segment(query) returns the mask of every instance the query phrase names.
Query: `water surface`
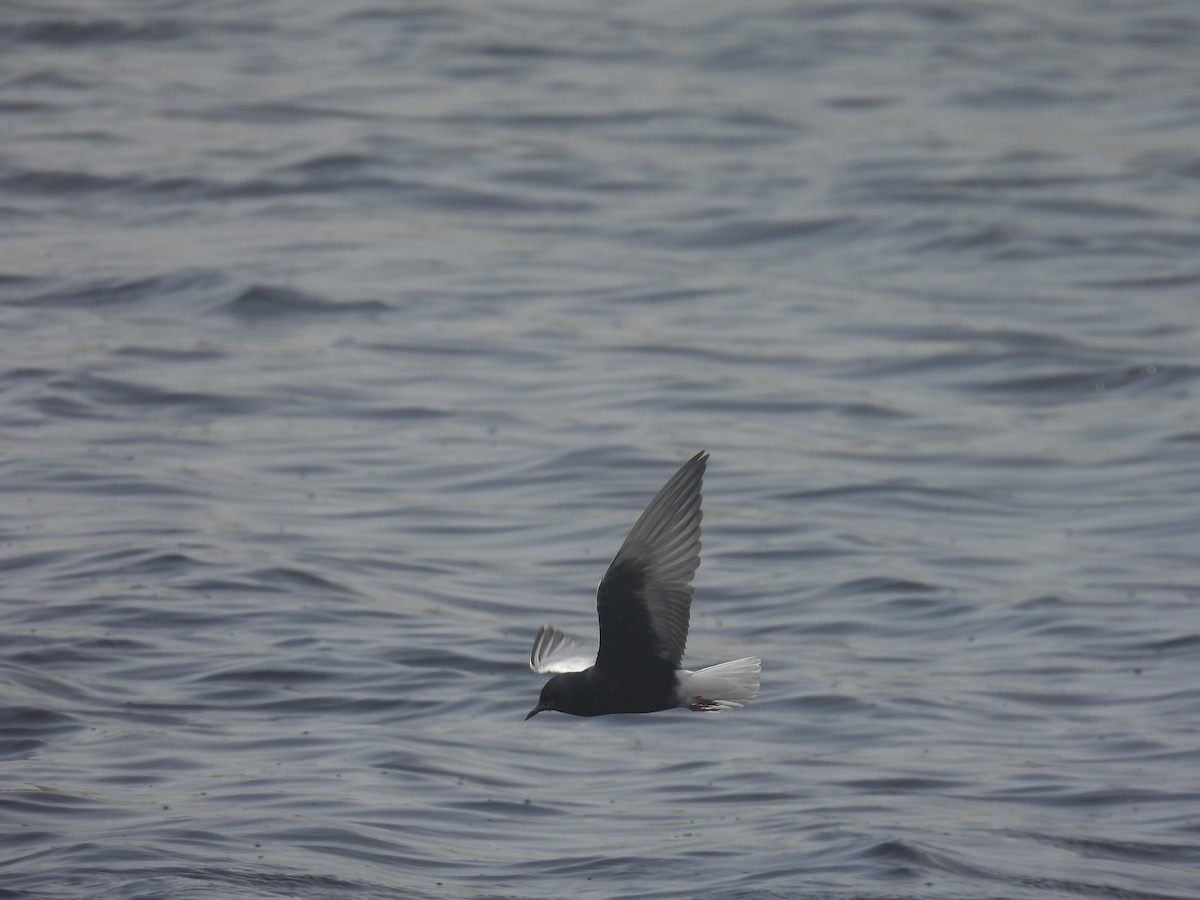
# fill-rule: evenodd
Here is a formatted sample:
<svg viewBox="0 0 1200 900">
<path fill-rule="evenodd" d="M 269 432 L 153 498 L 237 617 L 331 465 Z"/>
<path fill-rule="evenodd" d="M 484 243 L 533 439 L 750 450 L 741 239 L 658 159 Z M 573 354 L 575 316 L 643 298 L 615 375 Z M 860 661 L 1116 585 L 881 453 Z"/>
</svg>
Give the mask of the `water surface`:
<svg viewBox="0 0 1200 900">
<path fill-rule="evenodd" d="M 12 897 L 1187 898 L 1200 894 L 1198 529 L 1200 202 L 1200 10 L 1188 2 L 752 3 L 464 4 L 92 3 L 10 4 L 0 15 L 0 435 L 0 830 L 0 893 Z M 765 660 L 762 697 L 740 712 L 521 721 L 541 687 L 524 662 L 538 623 L 593 637 L 595 584 L 637 513 L 678 464 L 702 448 L 711 452 L 689 664 L 755 654 Z"/>
</svg>

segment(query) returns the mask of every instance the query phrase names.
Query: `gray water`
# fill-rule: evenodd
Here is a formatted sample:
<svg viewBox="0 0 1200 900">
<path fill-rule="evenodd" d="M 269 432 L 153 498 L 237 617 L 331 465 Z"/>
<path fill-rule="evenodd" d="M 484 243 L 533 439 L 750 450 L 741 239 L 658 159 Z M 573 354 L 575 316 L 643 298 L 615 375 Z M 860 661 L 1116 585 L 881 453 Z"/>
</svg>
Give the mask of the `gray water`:
<svg viewBox="0 0 1200 900">
<path fill-rule="evenodd" d="M 704 2 L 279 2 L 27 0 L 0 8 L 0 897 L 239 898 L 1192 898 L 1200 896 L 1200 5 L 1190 2 Z M 522 719 L 541 686 L 524 661 L 541 622 L 594 639 L 594 587 L 637 513 L 680 462 L 702 449 L 712 452 L 688 665 L 756 654 L 765 661 L 761 698 L 733 713 Z"/>
</svg>

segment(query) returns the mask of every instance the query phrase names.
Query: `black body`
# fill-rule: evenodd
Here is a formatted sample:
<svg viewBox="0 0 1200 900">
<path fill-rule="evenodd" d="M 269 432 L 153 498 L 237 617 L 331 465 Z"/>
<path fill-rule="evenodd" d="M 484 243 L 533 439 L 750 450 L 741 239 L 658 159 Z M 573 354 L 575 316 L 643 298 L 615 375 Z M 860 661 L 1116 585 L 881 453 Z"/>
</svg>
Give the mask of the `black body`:
<svg viewBox="0 0 1200 900">
<path fill-rule="evenodd" d="M 708 454 L 700 453 L 683 465 L 658 493 L 638 519 L 608 569 L 597 591 L 600 643 L 594 665 L 579 672 L 538 666 L 538 659 L 530 658 L 535 671 L 558 671 L 542 688 L 538 704 L 525 718 L 549 709 L 580 716 L 663 711 L 680 704 L 678 672 L 686 642 L 693 591 L 691 582 L 700 560 L 701 485 Z M 535 656 L 540 652 L 535 641 Z"/>
</svg>

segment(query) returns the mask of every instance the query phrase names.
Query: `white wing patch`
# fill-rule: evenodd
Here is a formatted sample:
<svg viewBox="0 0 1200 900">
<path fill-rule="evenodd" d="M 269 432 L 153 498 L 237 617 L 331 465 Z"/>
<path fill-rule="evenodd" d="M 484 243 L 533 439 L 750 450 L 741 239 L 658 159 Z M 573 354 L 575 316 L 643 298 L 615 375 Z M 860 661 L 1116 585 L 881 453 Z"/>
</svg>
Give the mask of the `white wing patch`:
<svg viewBox="0 0 1200 900">
<path fill-rule="evenodd" d="M 543 625 L 537 630 L 530 655 L 530 666 L 533 671 L 540 674 L 584 671 L 595 663 L 596 655 L 595 651 L 589 651 L 577 642 L 552 626 Z"/>
</svg>

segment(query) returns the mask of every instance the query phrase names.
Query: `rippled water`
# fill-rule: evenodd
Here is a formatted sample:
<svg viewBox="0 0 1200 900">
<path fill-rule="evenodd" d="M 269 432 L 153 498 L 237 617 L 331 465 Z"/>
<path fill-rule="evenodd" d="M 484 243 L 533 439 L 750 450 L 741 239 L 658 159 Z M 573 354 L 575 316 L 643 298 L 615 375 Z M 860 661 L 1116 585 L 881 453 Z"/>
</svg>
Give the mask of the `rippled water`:
<svg viewBox="0 0 1200 900">
<path fill-rule="evenodd" d="M 1190 898 L 1200 895 L 1200 591 L 1199 562 L 1200 8 L 1189 2 L 618 2 L 599 4 L 60 2 L 0 9 L 0 534 L 0 897 Z M 753 652 L 765 661 L 760 700 L 732 714 L 522 719 L 541 686 L 524 663 L 537 624 L 594 635 L 594 585 L 641 507 L 684 458 L 709 449 L 704 543 L 688 662 L 703 665 Z"/>
</svg>

